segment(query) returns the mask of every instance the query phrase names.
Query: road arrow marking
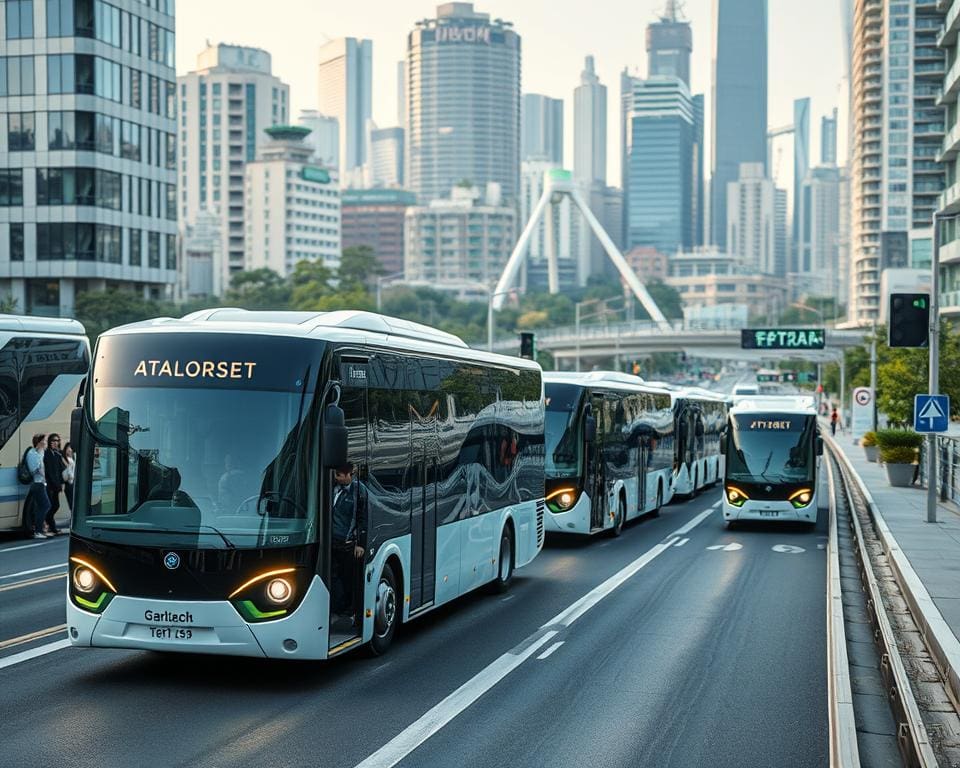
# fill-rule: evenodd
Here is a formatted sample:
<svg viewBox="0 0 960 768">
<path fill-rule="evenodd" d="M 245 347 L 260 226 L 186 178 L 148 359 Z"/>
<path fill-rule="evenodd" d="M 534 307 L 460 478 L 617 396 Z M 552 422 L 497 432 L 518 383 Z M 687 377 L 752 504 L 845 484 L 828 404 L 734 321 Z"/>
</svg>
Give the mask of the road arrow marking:
<svg viewBox="0 0 960 768">
<path fill-rule="evenodd" d="M 725 545 L 713 545 L 706 548 L 707 550 L 718 551 L 736 551 L 742 549 L 742 545 L 736 542 L 732 542 Z"/>
<path fill-rule="evenodd" d="M 805 552 L 804 548 L 792 545 L 779 544 L 772 547 L 773 552 L 796 554 Z"/>
</svg>

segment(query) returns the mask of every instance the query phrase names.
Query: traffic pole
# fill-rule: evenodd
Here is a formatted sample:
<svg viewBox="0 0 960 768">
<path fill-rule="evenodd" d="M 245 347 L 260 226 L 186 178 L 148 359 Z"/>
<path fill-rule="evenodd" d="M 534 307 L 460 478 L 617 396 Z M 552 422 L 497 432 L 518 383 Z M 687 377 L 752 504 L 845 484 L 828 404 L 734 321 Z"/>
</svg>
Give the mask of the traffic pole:
<svg viewBox="0 0 960 768">
<path fill-rule="evenodd" d="M 939 394 L 939 281 L 940 217 L 939 213 L 934 213 L 933 226 L 933 242 L 931 272 L 931 294 L 929 310 L 929 379 L 928 388 L 931 395 Z M 930 433 L 927 437 L 927 448 L 928 452 L 927 463 L 927 523 L 937 523 L 937 433 Z M 949 413 L 947 417 L 949 424 Z"/>
</svg>

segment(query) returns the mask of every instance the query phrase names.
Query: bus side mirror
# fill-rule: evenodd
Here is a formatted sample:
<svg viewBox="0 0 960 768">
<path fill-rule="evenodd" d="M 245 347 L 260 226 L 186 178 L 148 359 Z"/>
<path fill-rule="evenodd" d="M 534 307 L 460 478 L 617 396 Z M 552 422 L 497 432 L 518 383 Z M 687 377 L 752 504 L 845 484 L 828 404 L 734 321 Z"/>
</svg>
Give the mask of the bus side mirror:
<svg viewBox="0 0 960 768">
<path fill-rule="evenodd" d="M 73 448 L 75 455 L 79 455 L 81 451 L 81 444 L 83 436 L 83 411 L 82 407 L 76 407 L 71 411 L 70 430 L 70 434 L 69 438 Z"/>
<path fill-rule="evenodd" d="M 322 459 L 324 468 L 333 468 L 341 466 L 347 463 L 348 445 L 348 431 L 344 424 L 344 414 L 342 409 L 335 405 L 328 405 L 325 412 L 322 441 Z"/>
<path fill-rule="evenodd" d="M 817 456 L 822 456 L 824 451 L 824 445 L 822 437 L 816 437 L 816 452 Z"/>
<path fill-rule="evenodd" d="M 587 443 L 591 443 L 595 442 L 597 434 L 597 427 L 596 420 L 593 416 L 588 414 L 585 419 L 584 426 L 584 438 Z"/>
</svg>

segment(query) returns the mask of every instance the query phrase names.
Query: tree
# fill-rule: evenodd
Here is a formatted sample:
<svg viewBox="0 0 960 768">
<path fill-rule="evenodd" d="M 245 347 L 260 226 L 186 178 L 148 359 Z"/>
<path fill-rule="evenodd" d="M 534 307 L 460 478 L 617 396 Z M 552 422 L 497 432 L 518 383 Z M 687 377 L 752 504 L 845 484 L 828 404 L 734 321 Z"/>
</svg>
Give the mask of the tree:
<svg viewBox="0 0 960 768">
<path fill-rule="evenodd" d="M 342 253 L 340 264 L 337 274 L 340 287 L 345 290 L 353 290 L 358 287 L 369 287 L 378 275 L 383 274 L 383 268 L 371 246 L 361 245 L 345 248 Z"/>
<path fill-rule="evenodd" d="M 18 300 L 14 297 L 10 295 L 5 295 L 0 298 L 0 313 L 7 314 L 18 314 Z"/>
<path fill-rule="evenodd" d="M 237 306 L 248 309 L 281 310 L 289 308 L 291 297 L 291 287 L 287 280 L 269 268 L 260 268 L 255 270 L 239 272 L 233 276 L 225 298 L 228 305 Z"/>
<path fill-rule="evenodd" d="M 132 291 L 111 288 L 105 291 L 86 291 L 78 294 L 75 303 L 75 316 L 83 325 L 92 342 L 103 332 L 114 327 L 157 317 L 176 313 L 174 306 L 147 299 Z"/>
<path fill-rule="evenodd" d="M 333 272 L 320 261 L 315 261 L 302 260 L 296 264 L 289 280 L 291 288 L 290 303 L 291 307 L 298 310 L 313 311 L 321 311 L 321 304 L 334 294 L 334 290 L 331 284 L 333 277 Z"/>
<path fill-rule="evenodd" d="M 683 319 L 683 303 L 679 292 L 673 287 L 660 280 L 654 280 L 646 284 L 648 292 L 667 320 Z M 638 311 L 638 317 L 650 317 L 641 304 Z"/>
</svg>

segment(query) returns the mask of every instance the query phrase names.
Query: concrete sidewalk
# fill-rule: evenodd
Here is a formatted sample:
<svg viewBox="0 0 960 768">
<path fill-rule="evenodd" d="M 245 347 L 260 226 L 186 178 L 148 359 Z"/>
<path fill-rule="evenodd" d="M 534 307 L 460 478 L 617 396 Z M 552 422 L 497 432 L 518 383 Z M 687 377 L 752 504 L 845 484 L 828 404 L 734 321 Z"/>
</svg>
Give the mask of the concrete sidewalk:
<svg viewBox="0 0 960 768">
<path fill-rule="evenodd" d="M 917 485 L 906 488 L 895 488 L 889 484 L 884 466 L 866 461 L 864 449 L 854 444 L 850 434 L 837 434 L 834 442 L 847 458 L 849 464 L 862 480 L 869 498 L 875 506 L 873 510 L 876 526 L 904 590 L 912 594 L 906 596 L 917 621 L 922 628 L 943 671 L 954 687 L 955 694 L 960 694 L 960 511 L 953 505 L 938 504 L 937 523 L 926 523 L 926 489 Z"/>
</svg>

